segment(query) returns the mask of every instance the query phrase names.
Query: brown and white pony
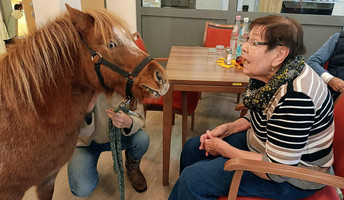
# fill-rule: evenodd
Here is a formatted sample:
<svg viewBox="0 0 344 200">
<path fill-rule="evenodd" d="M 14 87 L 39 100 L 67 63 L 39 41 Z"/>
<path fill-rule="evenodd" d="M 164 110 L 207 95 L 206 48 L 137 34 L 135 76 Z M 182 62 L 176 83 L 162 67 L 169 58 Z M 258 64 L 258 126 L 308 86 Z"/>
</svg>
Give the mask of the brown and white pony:
<svg viewBox="0 0 344 200">
<path fill-rule="evenodd" d="M 60 168 L 70 159 L 76 144 L 77 136 L 77 128 L 86 113 L 87 107 L 95 92 L 102 92 L 110 95 L 115 91 L 125 96 L 125 88 L 127 80 L 107 67 L 101 65 L 100 70 L 107 88 L 102 87 L 94 68 L 94 64 L 85 43 L 109 62 L 127 71 L 131 72 L 148 55 L 137 48 L 131 35 L 120 20 L 105 10 L 90 10 L 85 13 L 67 6 L 67 13 L 58 17 L 24 39 L 11 46 L 6 54 L 0 58 L 0 199 L 18 200 L 22 198 L 26 190 L 36 184 L 39 199 L 51 199 L 53 191 L 55 178 Z M 153 59 L 143 69 L 135 79 L 131 92 L 137 99 L 141 100 L 145 97 L 157 96 L 165 94 L 168 88 L 168 81 L 164 69 Z"/>
</svg>

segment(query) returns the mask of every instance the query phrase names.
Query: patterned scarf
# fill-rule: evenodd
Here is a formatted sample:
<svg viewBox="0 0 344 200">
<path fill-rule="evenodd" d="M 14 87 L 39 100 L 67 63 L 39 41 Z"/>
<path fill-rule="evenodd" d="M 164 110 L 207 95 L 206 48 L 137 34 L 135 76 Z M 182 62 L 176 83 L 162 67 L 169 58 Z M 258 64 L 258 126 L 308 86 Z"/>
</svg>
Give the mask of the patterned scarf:
<svg viewBox="0 0 344 200">
<path fill-rule="evenodd" d="M 267 106 L 269 102 L 277 90 L 284 84 L 295 79 L 300 73 L 303 69 L 305 64 L 304 58 L 303 56 L 299 56 L 292 60 L 288 60 L 273 76 L 267 83 L 254 79 L 250 79 L 246 90 L 243 94 L 243 102 L 245 106 L 249 109 L 253 111 L 263 111 Z"/>
</svg>

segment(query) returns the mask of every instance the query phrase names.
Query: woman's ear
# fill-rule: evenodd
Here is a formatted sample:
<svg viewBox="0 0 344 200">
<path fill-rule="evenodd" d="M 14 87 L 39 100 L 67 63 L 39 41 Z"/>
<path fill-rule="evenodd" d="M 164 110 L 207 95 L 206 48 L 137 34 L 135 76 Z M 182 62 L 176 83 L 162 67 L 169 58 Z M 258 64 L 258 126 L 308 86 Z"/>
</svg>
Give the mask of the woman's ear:
<svg viewBox="0 0 344 200">
<path fill-rule="evenodd" d="M 289 48 L 288 48 L 285 46 L 277 46 L 276 49 L 276 54 L 275 58 L 272 63 L 272 66 L 278 66 L 283 63 L 283 62 L 285 59 L 289 54 Z"/>
</svg>

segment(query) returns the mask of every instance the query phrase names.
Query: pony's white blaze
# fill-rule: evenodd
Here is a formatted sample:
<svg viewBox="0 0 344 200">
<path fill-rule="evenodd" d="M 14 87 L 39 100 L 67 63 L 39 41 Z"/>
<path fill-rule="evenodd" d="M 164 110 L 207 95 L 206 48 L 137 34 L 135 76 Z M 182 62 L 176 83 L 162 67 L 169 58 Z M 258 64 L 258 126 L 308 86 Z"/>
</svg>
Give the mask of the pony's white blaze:
<svg viewBox="0 0 344 200">
<path fill-rule="evenodd" d="M 139 54 L 137 53 L 141 52 L 141 51 L 132 40 L 127 37 L 127 34 L 125 30 L 121 27 L 114 27 L 113 30 L 114 33 L 117 38 L 118 43 L 125 47 L 129 49 L 131 53 L 135 56 L 139 56 Z"/>
</svg>

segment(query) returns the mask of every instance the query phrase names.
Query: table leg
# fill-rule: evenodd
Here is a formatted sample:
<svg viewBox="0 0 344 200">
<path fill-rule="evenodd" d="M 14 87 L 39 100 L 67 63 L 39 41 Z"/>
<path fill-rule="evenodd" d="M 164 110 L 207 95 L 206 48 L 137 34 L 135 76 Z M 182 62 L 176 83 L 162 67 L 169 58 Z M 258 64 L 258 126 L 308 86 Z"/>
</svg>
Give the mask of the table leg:
<svg viewBox="0 0 344 200">
<path fill-rule="evenodd" d="M 163 112 L 163 185 L 165 186 L 169 185 L 169 176 L 170 156 L 171 135 L 172 127 L 172 103 L 173 85 L 171 84 L 169 89 L 167 93 L 166 93 L 164 97 Z"/>
<path fill-rule="evenodd" d="M 187 92 L 182 91 L 182 145 L 183 147 L 186 141 L 187 135 L 187 123 L 188 119 L 187 106 Z"/>
</svg>

